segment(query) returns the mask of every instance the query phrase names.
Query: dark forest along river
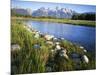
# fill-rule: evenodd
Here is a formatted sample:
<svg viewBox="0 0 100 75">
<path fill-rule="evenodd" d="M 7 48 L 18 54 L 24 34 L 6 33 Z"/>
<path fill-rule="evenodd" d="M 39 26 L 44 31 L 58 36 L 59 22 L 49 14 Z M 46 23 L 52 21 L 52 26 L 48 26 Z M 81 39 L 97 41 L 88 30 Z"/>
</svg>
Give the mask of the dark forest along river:
<svg viewBox="0 0 100 75">
<path fill-rule="evenodd" d="M 33 28 L 43 33 L 47 33 L 51 35 L 53 35 L 58 38 L 63 38 L 72 42 L 75 43 L 79 44 L 83 46 L 89 51 L 94 51 L 95 49 L 95 43 L 96 31 L 95 27 L 91 27 L 79 26 L 68 24 L 57 23 L 47 22 L 33 21 L 27 21 L 27 24 L 32 25 Z"/>
</svg>

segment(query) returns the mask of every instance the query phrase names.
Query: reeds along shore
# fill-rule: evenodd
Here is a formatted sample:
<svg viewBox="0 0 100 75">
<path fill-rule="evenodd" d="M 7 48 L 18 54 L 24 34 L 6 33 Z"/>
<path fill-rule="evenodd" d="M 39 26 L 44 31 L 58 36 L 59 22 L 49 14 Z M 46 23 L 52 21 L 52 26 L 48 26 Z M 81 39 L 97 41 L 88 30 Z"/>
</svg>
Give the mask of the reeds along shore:
<svg viewBox="0 0 100 75">
<path fill-rule="evenodd" d="M 36 30 L 31 27 L 31 25 L 25 25 L 23 22 L 16 20 L 12 22 L 11 27 L 11 73 L 13 74 L 30 73 L 52 72 L 65 71 L 81 70 L 94 69 L 95 69 L 95 53 L 91 53 L 86 50 L 83 46 L 77 45 L 66 40 L 62 37 L 63 38 L 56 38 L 55 36 L 47 34 L 43 34 L 39 31 Z"/>
</svg>

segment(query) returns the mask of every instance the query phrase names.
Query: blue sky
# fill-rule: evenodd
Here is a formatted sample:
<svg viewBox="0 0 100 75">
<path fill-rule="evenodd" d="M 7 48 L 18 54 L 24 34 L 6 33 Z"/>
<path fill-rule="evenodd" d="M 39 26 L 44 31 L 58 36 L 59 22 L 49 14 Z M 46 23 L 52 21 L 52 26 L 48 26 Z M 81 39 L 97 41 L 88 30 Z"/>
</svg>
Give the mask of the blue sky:
<svg viewBox="0 0 100 75">
<path fill-rule="evenodd" d="M 73 10 L 79 13 L 90 12 L 96 12 L 96 6 L 92 5 L 83 5 L 75 4 L 71 4 L 57 3 L 51 3 L 41 2 L 27 1 L 22 1 L 18 0 L 20 1 L 16 0 L 12 0 L 11 2 L 11 6 L 12 8 L 16 7 L 21 8 L 26 8 L 24 9 L 31 8 L 29 9 L 35 10 L 42 7 L 53 9 L 57 7 L 62 8 L 68 8 Z"/>
</svg>

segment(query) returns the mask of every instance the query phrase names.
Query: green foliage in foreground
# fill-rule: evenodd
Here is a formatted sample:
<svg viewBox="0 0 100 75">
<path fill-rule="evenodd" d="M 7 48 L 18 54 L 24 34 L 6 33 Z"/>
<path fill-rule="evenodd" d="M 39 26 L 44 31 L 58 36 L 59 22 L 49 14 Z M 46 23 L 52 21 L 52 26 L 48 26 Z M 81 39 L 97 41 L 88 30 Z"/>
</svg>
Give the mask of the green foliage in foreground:
<svg viewBox="0 0 100 75">
<path fill-rule="evenodd" d="M 20 50 L 15 51 L 11 51 L 11 73 L 13 74 L 30 73 L 39 73 L 48 72 L 46 68 L 47 68 L 47 65 L 50 65 L 52 69 L 52 72 L 63 71 L 81 70 L 90 69 L 95 69 L 95 53 L 91 54 L 93 53 L 84 53 L 81 49 L 80 50 L 78 46 L 73 44 L 74 45 L 69 44 L 71 43 L 67 41 L 62 41 L 61 44 L 62 47 L 66 48 L 67 52 L 68 50 L 68 53 L 69 57 L 72 52 L 76 52 L 80 54 L 85 54 L 89 57 L 90 61 L 88 64 L 87 64 L 83 62 L 79 62 L 81 63 L 77 64 L 72 60 L 71 59 L 67 60 L 63 58 L 59 57 L 59 55 L 57 53 L 53 54 L 50 50 L 54 48 L 54 47 L 51 46 L 45 43 L 46 42 L 44 38 L 42 37 L 41 37 L 38 39 L 34 38 L 34 34 L 30 33 L 25 27 L 24 29 L 23 23 L 19 21 L 13 21 L 11 27 L 11 44 L 19 44 L 21 48 Z M 39 44 L 41 47 L 37 49 L 33 47 L 35 44 Z M 78 68 L 77 70 L 77 66 L 79 66 Z"/>
<path fill-rule="evenodd" d="M 20 22 L 14 22 L 13 24 L 12 22 L 11 29 L 11 44 L 19 44 L 21 46 L 21 50 L 19 51 L 11 51 L 11 62 L 12 68 L 11 66 L 12 74 L 14 73 L 14 74 L 18 73 L 16 74 L 23 73 L 29 73 L 36 72 L 34 73 L 41 72 L 45 72 L 45 66 L 47 59 L 49 55 L 49 53 L 48 49 L 51 47 L 48 46 L 47 48 L 46 45 L 45 46 L 43 42 L 45 41 L 45 40 L 41 38 L 42 39 L 37 39 L 33 38 L 33 34 L 32 34 L 24 28 L 22 23 Z M 33 45 L 36 44 L 39 43 L 41 44 L 41 48 L 39 49 L 35 49 L 34 50 Z"/>
<path fill-rule="evenodd" d="M 26 50 L 30 50 L 32 45 L 32 41 L 33 37 L 32 39 L 32 34 L 27 31 L 23 26 L 21 22 L 18 21 L 18 23 L 13 22 L 16 24 L 12 24 L 11 27 L 11 40 L 12 42 L 10 43 L 14 44 L 18 44 L 23 48 L 28 49 Z"/>
</svg>

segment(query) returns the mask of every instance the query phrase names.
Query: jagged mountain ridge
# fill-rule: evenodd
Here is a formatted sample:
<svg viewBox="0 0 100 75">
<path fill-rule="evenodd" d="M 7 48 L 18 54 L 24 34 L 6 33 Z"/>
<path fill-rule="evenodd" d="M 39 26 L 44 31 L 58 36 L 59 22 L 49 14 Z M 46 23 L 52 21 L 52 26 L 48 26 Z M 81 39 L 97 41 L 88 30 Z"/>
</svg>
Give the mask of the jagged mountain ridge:
<svg viewBox="0 0 100 75">
<path fill-rule="evenodd" d="M 30 15 L 34 17 L 42 17 L 42 16 L 46 17 L 50 16 L 49 17 L 64 18 L 71 18 L 74 13 L 76 13 L 76 12 L 70 9 L 64 8 L 59 8 L 57 7 L 54 9 L 47 8 L 47 9 L 43 7 L 42 7 L 38 9 L 33 11 L 27 9 L 19 8 L 15 8 L 11 9 L 12 11 L 12 13 L 14 13 L 22 15 Z"/>
<path fill-rule="evenodd" d="M 48 9 L 50 8 L 47 9 L 43 7 L 42 7 L 38 9 L 34 11 L 33 10 L 32 16 L 38 17 L 39 16 L 43 16 L 47 17 L 47 16 L 59 18 L 71 18 L 72 16 L 72 15 L 76 12 L 70 9 L 64 8 L 60 8 L 60 10 L 57 6 L 55 9 Z"/>
</svg>

